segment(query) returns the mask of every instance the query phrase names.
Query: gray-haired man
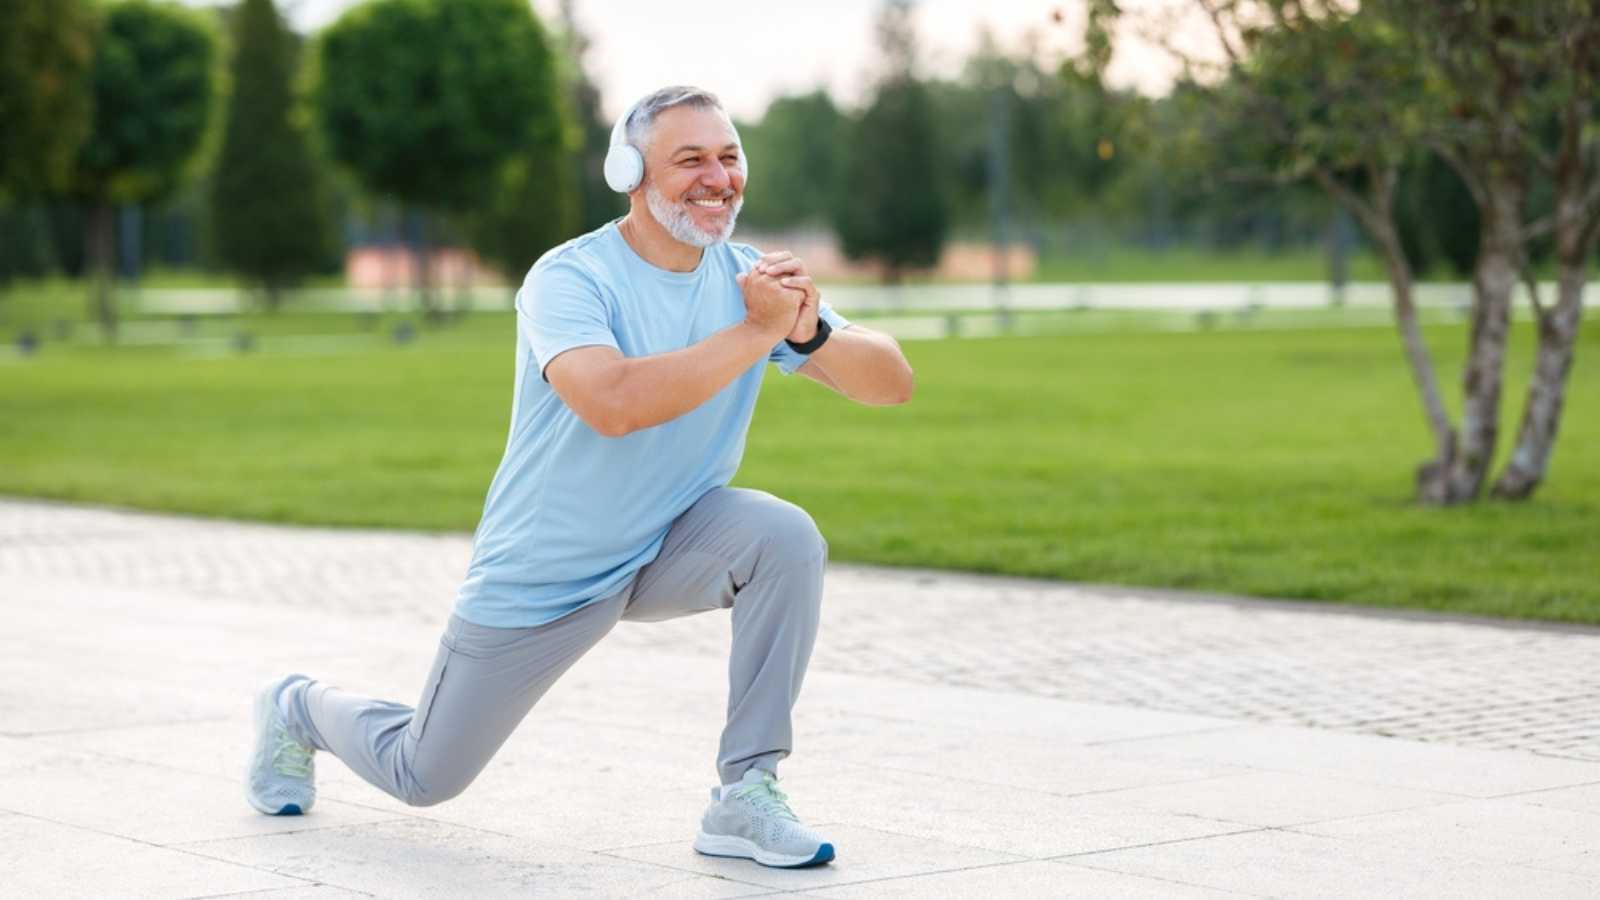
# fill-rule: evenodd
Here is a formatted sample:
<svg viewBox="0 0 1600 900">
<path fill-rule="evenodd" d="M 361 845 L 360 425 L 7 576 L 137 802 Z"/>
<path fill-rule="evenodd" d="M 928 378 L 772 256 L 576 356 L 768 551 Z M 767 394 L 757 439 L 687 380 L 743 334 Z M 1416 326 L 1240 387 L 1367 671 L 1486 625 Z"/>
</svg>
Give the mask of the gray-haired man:
<svg viewBox="0 0 1600 900">
<path fill-rule="evenodd" d="M 835 848 L 794 816 L 776 783 L 776 767 L 792 748 L 791 718 L 818 628 L 826 543 L 804 510 L 764 492 L 731 488 L 767 361 L 866 404 L 900 404 L 912 395 L 912 372 L 893 339 L 848 322 L 823 303 L 801 260 L 728 243 L 743 197 L 747 167 L 737 134 L 714 95 L 680 86 L 641 99 L 619 123 L 606 174 L 631 200 L 627 216 L 550 251 L 532 268 L 516 298 L 518 339 L 510 439 L 486 500 L 470 566 L 417 707 L 370 699 L 297 674 L 274 680 L 256 698 L 257 739 L 246 796 L 264 814 L 306 813 L 314 800 L 311 753 L 331 751 L 365 779 L 408 804 L 428 805 L 452 798 L 470 783 L 552 683 L 620 620 L 653 621 L 719 608 L 733 609 L 727 718 L 716 762 L 720 780 L 695 842 L 696 850 L 788 867 L 827 863 Z"/>
</svg>

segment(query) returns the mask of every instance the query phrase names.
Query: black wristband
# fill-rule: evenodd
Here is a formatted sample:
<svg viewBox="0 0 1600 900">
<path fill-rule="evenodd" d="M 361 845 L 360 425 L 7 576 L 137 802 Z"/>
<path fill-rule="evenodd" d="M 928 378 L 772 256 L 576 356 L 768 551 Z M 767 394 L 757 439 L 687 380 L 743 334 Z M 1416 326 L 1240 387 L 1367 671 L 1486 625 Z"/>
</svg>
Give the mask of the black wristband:
<svg viewBox="0 0 1600 900">
<path fill-rule="evenodd" d="M 809 354 L 817 350 L 826 342 L 832 331 L 831 327 L 825 319 L 818 317 L 816 333 L 812 339 L 804 343 L 798 343 L 785 339 L 785 343 L 794 351 L 801 354 Z"/>
</svg>

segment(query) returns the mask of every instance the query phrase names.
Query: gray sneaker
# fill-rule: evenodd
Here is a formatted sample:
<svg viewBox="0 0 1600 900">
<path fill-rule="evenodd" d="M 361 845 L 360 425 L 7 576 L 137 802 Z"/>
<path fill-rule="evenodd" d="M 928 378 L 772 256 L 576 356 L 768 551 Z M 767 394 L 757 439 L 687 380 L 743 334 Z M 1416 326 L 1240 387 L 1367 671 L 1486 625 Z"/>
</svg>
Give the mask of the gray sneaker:
<svg viewBox="0 0 1600 900">
<path fill-rule="evenodd" d="M 255 743 L 247 774 L 246 797 L 252 807 L 266 815 L 299 815 L 309 812 L 315 800 L 313 749 L 300 743 L 290 735 L 277 703 L 280 692 L 292 683 L 309 679 L 303 675 L 290 675 L 269 681 L 257 693 L 254 702 Z"/>
<path fill-rule="evenodd" d="M 695 850 L 705 855 L 751 859 L 769 867 L 798 868 L 826 864 L 834 859 L 834 846 L 800 822 L 787 803 L 787 798 L 777 787 L 777 779 L 772 773 L 753 768 L 747 771 L 739 784 L 711 789 L 712 803 L 705 813 L 694 846 Z"/>
</svg>

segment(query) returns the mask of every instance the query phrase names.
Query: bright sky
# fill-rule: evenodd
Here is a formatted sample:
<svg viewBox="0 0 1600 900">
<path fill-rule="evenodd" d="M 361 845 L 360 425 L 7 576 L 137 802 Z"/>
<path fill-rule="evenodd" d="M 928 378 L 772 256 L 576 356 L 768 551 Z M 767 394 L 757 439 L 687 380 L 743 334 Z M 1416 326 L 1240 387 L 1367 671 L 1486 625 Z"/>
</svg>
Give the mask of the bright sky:
<svg viewBox="0 0 1600 900">
<path fill-rule="evenodd" d="M 873 19 L 880 5 L 876 0 L 811 0 L 807 3 L 754 0 L 728 5 L 675 5 L 652 0 L 577 0 L 577 16 L 592 42 L 586 66 L 601 90 L 608 115 L 617 115 L 636 98 L 668 83 L 690 83 L 715 91 L 739 118 L 758 118 L 773 97 L 823 86 L 846 106 L 860 102 L 874 59 Z M 1081 44 L 1083 0 L 922 0 L 915 6 L 925 74 L 953 75 L 976 44 L 980 29 L 988 27 L 1003 47 L 1018 48 L 1031 28 L 1041 33 L 1043 55 L 1053 62 Z M 1170 82 L 1174 68 L 1164 56 L 1127 36 L 1107 77 L 1112 82 L 1158 93 Z M 277 0 L 298 30 L 310 32 L 328 24 L 360 0 Z M 557 0 L 533 0 L 534 8 L 548 24 L 556 21 Z M 1156 6 L 1164 0 L 1132 0 L 1123 7 Z M 220 0 L 184 0 L 194 5 L 213 5 Z M 1059 10 L 1064 22 L 1057 24 L 1051 16 Z"/>
</svg>

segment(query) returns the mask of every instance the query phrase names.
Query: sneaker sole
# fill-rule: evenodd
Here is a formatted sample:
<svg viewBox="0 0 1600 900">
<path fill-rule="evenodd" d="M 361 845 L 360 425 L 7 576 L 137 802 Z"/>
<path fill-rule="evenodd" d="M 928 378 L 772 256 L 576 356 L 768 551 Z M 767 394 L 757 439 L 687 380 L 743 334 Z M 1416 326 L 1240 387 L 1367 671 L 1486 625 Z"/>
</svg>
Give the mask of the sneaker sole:
<svg viewBox="0 0 1600 900">
<path fill-rule="evenodd" d="M 774 853 L 763 849 L 748 839 L 729 835 L 711 835 L 702 831 L 698 834 L 693 846 L 698 853 L 709 856 L 732 858 L 750 859 L 762 865 L 777 868 L 804 868 L 827 864 L 836 857 L 832 843 L 822 843 L 814 854 L 797 856 Z"/>
</svg>

